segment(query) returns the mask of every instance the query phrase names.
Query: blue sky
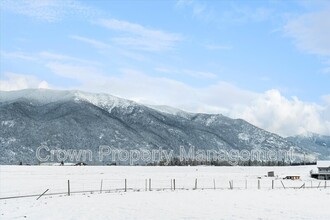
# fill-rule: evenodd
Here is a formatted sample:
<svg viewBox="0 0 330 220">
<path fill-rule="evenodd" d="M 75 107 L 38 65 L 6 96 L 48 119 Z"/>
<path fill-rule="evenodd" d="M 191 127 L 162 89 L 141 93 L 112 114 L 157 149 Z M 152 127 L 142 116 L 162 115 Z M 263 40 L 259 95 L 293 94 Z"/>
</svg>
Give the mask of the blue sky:
<svg viewBox="0 0 330 220">
<path fill-rule="evenodd" d="M 1 0 L 1 45 L 0 90 L 14 90 L 28 88 L 76 89 L 93 92 L 103 92 L 130 99 L 147 104 L 168 105 L 194 112 L 219 113 L 236 118 L 242 118 L 261 127 L 285 136 L 309 132 L 330 134 L 330 17 L 330 5 L 328 1 L 199 1 L 195 0 L 163 1 L 88 1 L 63 0 L 17 1 Z"/>
</svg>

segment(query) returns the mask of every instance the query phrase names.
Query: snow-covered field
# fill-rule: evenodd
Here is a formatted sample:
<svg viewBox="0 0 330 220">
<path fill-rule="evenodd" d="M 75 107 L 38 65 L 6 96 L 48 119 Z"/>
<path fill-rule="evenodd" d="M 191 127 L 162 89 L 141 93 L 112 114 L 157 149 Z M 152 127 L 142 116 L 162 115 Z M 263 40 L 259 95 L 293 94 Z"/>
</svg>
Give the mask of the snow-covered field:
<svg viewBox="0 0 330 220">
<path fill-rule="evenodd" d="M 326 182 L 328 187 L 324 189 L 325 181 L 312 180 L 309 176 L 309 171 L 315 167 L 311 166 L 289 167 L 107 167 L 95 166 L 79 167 L 37 166 L 0 166 L 0 197 L 36 194 L 40 194 L 48 188 L 48 193 L 67 192 L 67 183 L 69 179 L 71 192 L 95 190 L 93 193 L 87 192 L 68 195 L 45 195 L 36 201 L 36 197 L 8 199 L 0 199 L 0 219 L 330 219 L 330 181 Z M 287 175 L 300 175 L 302 179 L 297 181 L 279 179 Z M 146 191 L 146 179 L 151 179 L 151 191 Z M 265 177 L 268 171 L 275 171 L 275 178 Z M 314 188 L 294 189 L 287 187 L 301 187 L 305 183 L 306 187 L 314 186 Z M 234 190 L 229 190 L 229 181 L 233 181 Z M 127 179 L 127 193 L 123 192 L 125 180 Z M 174 192 L 171 179 L 175 179 L 176 187 Z M 197 178 L 197 190 L 192 190 L 195 186 Z M 283 188 L 281 181 L 285 184 L 286 189 Z M 275 184 L 272 190 L 272 179 Z M 258 187 L 258 181 L 260 181 L 260 191 Z M 179 190 L 181 187 L 189 190 Z M 102 185 L 102 193 L 99 192 Z"/>
</svg>

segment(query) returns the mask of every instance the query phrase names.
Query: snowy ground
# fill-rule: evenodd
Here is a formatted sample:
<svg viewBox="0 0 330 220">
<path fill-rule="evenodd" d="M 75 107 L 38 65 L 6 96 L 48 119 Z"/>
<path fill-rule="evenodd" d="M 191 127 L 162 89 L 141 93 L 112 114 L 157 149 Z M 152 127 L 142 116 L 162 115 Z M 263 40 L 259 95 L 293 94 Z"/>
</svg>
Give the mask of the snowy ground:
<svg viewBox="0 0 330 220">
<path fill-rule="evenodd" d="M 19 166 L 0 166 L 0 197 L 31 194 L 35 193 L 39 194 L 47 188 L 51 192 L 65 192 L 67 188 L 67 180 L 70 179 L 72 191 L 77 190 L 100 189 L 100 183 L 103 179 L 103 192 L 85 193 L 80 194 L 45 196 L 36 201 L 36 197 L 0 200 L 0 219 L 330 219 L 330 187 L 324 189 L 324 181 L 313 180 L 309 178 L 309 171 L 315 167 L 310 166 L 298 167 L 49 167 Z M 279 177 L 292 174 L 301 175 L 302 180 L 295 181 L 287 180 L 282 182 L 287 186 L 299 187 L 304 183 L 316 188 L 296 189 L 283 189 Z M 129 188 L 140 189 L 139 192 L 131 190 L 127 192 L 113 192 L 117 188 L 123 188 L 125 177 Z M 170 190 L 171 179 L 176 179 L 177 187 L 191 188 L 189 190 Z M 145 191 L 145 181 L 148 177 L 152 179 L 152 192 Z M 279 178 L 269 178 L 263 176 L 272 169 Z M 196 177 L 198 181 L 198 190 L 192 190 Z M 229 180 L 234 181 L 234 189 L 229 191 Z M 257 189 L 258 177 L 261 177 L 261 190 Z M 275 189 L 271 189 L 271 180 L 275 180 Z M 155 188 L 169 188 L 164 191 L 159 191 Z M 214 179 L 216 184 L 216 190 L 214 190 Z M 330 186 L 330 180 L 326 184 Z M 244 188 L 247 181 L 247 189 Z M 109 189 L 114 190 L 108 193 Z"/>
</svg>

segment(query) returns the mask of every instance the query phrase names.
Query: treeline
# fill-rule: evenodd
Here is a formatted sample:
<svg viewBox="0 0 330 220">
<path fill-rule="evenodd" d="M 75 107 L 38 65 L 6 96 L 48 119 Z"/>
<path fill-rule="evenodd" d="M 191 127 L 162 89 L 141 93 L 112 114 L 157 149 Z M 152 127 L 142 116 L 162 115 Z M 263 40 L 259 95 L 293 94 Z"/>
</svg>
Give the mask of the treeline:
<svg viewBox="0 0 330 220">
<path fill-rule="evenodd" d="M 199 166 L 203 165 L 208 166 L 232 166 L 236 165 L 241 166 L 292 166 L 311 165 L 316 165 L 316 162 L 303 162 L 280 161 L 259 161 L 255 160 L 243 161 L 233 161 L 207 160 L 203 161 L 197 160 L 180 160 L 179 158 L 175 157 L 170 160 L 171 161 L 164 160 L 157 162 L 152 162 L 145 165 L 150 166 Z"/>
</svg>

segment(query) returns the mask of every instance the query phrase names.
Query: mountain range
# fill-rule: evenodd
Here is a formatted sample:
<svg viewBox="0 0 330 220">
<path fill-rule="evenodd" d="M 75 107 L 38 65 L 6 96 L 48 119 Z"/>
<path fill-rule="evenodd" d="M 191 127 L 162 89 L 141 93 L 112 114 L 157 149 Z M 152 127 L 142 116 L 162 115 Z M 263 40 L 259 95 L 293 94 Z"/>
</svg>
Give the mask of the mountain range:
<svg viewBox="0 0 330 220">
<path fill-rule="evenodd" d="M 173 150 L 174 154 L 178 156 L 181 146 L 206 150 L 246 150 L 261 149 L 278 151 L 293 149 L 296 156 L 301 159 L 303 155 L 311 160 L 318 158 L 330 158 L 330 137 L 314 134 L 309 137 L 299 136 L 285 138 L 257 127 L 241 119 L 232 119 L 220 114 L 212 114 L 190 113 L 166 106 L 152 106 L 144 105 L 128 100 L 105 94 L 96 94 L 79 91 L 70 91 L 39 89 L 29 89 L 16 91 L 0 91 L 0 164 L 14 164 L 23 163 L 34 164 L 38 163 L 36 156 L 36 149 L 41 146 L 51 149 L 90 149 L 93 153 L 93 164 L 104 164 L 110 161 L 99 161 L 95 159 L 100 146 L 106 145 L 116 149 L 139 150 L 149 150 L 156 149 Z"/>
</svg>

